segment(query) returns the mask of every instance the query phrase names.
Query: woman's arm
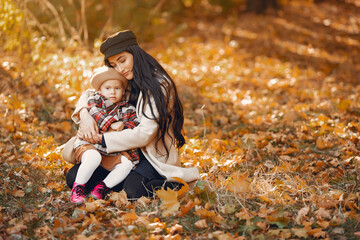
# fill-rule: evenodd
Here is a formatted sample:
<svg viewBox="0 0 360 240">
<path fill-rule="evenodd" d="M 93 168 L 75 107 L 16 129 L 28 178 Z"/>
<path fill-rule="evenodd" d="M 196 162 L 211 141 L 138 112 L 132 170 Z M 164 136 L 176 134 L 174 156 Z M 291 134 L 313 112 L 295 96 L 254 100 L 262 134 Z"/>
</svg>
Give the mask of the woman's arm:
<svg viewBox="0 0 360 240">
<path fill-rule="evenodd" d="M 154 140 L 158 132 L 159 127 L 156 121 L 145 116 L 149 116 L 151 118 L 152 115 L 149 104 L 146 104 L 144 113 L 146 113 L 140 117 L 139 115 L 140 122 L 139 125 L 132 129 L 125 129 L 119 132 L 110 132 L 104 133 L 104 137 L 106 144 L 108 153 L 123 151 L 136 148 L 143 147 L 147 145 Z M 153 109 L 156 116 L 157 112 L 153 102 Z M 141 106 L 139 103 L 137 107 Z M 142 110 L 138 110 L 139 113 Z"/>
<path fill-rule="evenodd" d="M 94 119 L 89 113 L 86 108 L 87 107 L 88 95 L 91 91 L 85 91 L 80 97 L 76 105 L 75 111 L 74 111 L 72 115 L 72 119 L 75 123 L 79 124 L 79 128 L 77 136 L 82 139 L 92 143 L 95 143 L 101 141 L 101 139 L 98 134 L 99 130 Z"/>
</svg>

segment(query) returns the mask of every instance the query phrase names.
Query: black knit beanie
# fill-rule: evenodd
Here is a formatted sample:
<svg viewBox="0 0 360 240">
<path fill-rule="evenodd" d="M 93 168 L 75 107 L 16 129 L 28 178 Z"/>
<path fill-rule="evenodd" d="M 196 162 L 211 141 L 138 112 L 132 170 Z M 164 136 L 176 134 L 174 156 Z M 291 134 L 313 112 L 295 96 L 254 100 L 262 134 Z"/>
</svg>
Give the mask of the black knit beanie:
<svg viewBox="0 0 360 240">
<path fill-rule="evenodd" d="M 121 31 L 116 33 L 109 37 L 102 43 L 100 47 L 100 51 L 104 56 L 104 60 L 108 59 L 110 57 L 120 53 L 124 51 L 129 46 L 136 45 L 138 44 L 136 38 L 135 34 L 130 30 L 124 30 L 126 31 Z"/>
</svg>

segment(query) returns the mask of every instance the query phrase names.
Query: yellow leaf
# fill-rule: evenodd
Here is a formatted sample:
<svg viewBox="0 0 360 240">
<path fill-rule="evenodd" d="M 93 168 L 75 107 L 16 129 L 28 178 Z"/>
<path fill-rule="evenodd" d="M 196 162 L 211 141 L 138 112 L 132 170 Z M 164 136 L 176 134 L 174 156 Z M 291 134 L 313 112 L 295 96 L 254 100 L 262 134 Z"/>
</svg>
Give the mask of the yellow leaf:
<svg viewBox="0 0 360 240">
<path fill-rule="evenodd" d="M 207 218 L 211 220 L 211 221 L 216 223 L 220 223 L 225 219 L 221 216 L 216 214 L 215 212 L 207 210 L 208 209 L 197 209 L 194 214 L 202 218 Z"/>
<path fill-rule="evenodd" d="M 195 203 L 190 199 L 186 205 L 185 206 L 181 206 L 180 211 L 181 209 L 181 211 L 185 216 L 195 205 Z"/>
<path fill-rule="evenodd" d="M 233 192 L 236 193 L 242 193 L 247 192 L 250 182 L 249 183 L 248 175 L 246 174 L 241 174 L 237 172 L 231 175 L 231 180 L 229 180 L 228 185 L 228 189 Z"/>
<path fill-rule="evenodd" d="M 189 186 L 183 179 L 176 177 L 174 177 L 172 178 L 179 182 L 183 184 L 183 185 L 180 190 L 176 191 L 178 192 L 178 196 L 180 196 L 187 192 L 189 190 Z"/>
<path fill-rule="evenodd" d="M 178 211 L 180 204 L 178 201 L 177 196 L 178 196 L 178 192 L 173 190 L 169 188 L 166 190 L 165 191 L 163 187 L 162 189 L 156 191 L 156 193 L 158 196 L 162 201 L 162 206 L 166 209 L 163 213 L 164 216 L 166 216 L 174 212 Z"/>
<path fill-rule="evenodd" d="M 263 195 L 261 195 L 257 197 L 261 198 L 260 199 L 266 202 L 272 203 L 272 200 L 271 200 L 267 197 Z"/>
<path fill-rule="evenodd" d="M 122 220 L 123 220 L 127 222 L 131 223 L 138 219 L 138 217 L 134 210 L 133 210 L 129 213 L 127 213 L 122 216 Z"/>
<path fill-rule="evenodd" d="M 291 147 L 286 149 L 281 153 L 284 155 L 286 155 L 294 153 L 299 151 L 299 149 L 295 148 L 291 148 Z"/>
<path fill-rule="evenodd" d="M 329 142 L 327 142 L 323 139 L 322 138 L 318 138 L 316 141 L 316 147 L 320 149 L 322 149 L 331 148 L 333 145 L 333 143 Z"/>
<path fill-rule="evenodd" d="M 47 187 L 50 189 L 56 189 L 62 187 L 62 185 L 58 182 L 49 182 L 48 184 L 47 182 Z"/>
</svg>

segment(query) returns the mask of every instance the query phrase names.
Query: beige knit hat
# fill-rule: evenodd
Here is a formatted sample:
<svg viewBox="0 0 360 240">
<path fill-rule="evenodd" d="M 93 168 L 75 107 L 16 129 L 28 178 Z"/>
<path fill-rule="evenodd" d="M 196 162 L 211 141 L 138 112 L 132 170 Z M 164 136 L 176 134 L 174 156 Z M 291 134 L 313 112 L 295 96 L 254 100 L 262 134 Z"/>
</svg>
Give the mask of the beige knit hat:
<svg viewBox="0 0 360 240">
<path fill-rule="evenodd" d="M 103 83 L 108 80 L 119 80 L 124 88 L 126 89 L 128 85 L 128 80 L 112 68 L 107 67 L 103 67 L 98 71 L 91 77 L 90 83 L 93 88 L 98 91 Z"/>
</svg>

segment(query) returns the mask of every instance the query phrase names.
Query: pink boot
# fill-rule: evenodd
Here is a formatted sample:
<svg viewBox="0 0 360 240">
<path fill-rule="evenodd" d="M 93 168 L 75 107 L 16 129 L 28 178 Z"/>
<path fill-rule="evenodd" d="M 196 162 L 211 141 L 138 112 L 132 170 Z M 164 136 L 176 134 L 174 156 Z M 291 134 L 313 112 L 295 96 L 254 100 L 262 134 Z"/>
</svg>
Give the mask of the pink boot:
<svg viewBox="0 0 360 240">
<path fill-rule="evenodd" d="M 110 189 L 107 187 L 103 181 L 102 181 L 98 184 L 97 184 L 91 192 L 91 197 L 95 199 L 103 199 L 107 193 L 108 193 Z"/>
<path fill-rule="evenodd" d="M 86 197 L 85 194 L 85 184 L 79 184 L 74 182 L 73 187 L 71 191 L 71 201 L 74 203 L 81 203 L 85 202 Z"/>
</svg>

